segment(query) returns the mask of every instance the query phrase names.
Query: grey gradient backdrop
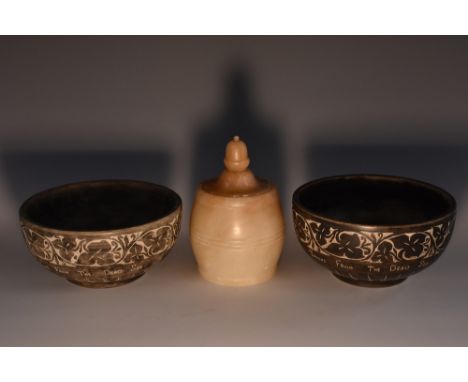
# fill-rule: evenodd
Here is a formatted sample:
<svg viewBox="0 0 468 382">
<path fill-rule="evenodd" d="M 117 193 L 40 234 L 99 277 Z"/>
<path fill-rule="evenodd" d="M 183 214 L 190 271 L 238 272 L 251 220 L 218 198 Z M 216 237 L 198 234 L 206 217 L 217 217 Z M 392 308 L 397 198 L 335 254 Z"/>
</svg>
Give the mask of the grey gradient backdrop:
<svg viewBox="0 0 468 382">
<path fill-rule="evenodd" d="M 0 345 L 463 345 L 468 345 L 468 260 L 466 255 L 468 212 L 468 38 L 460 37 L 4 37 L 0 41 Z M 349 286 L 340 282 L 304 254 L 293 234 L 290 210 L 290 194 L 299 185 L 315 177 L 352 172 L 399 174 L 435 183 L 453 193 L 458 202 L 458 220 L 453 238 L 444 256 L 429 269 L 392 288 L 374 290 Z M 165 184 L 176 190 L 184 199 L 185 217 L 182 236 L 165 262 L 150 269 L 144 278 L 126 286 L 108 290 L 90 290 L 74 286 L 44 270 L 29 254 L 18 230 L 17 207 L 32 193 L 57 184 L 95 178 L 136 178 Z M 287 242 L 277 275 L 271 282 L 252 288 L 227 288 L 208 284 L 198 276 L 187 238 L 187 222 L 196 183 L 221 171 L 224 144 L 237 133 L 249 144 L 253 171 L 276 182 L 281 190 L 288 228 Z"/>
</svg>

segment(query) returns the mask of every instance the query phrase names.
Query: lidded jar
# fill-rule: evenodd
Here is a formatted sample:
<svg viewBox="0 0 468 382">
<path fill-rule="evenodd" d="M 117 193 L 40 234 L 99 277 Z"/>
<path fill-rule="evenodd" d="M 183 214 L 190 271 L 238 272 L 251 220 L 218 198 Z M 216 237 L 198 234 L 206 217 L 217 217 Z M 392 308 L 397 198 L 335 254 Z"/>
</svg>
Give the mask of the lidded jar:
<svg viewBox="0 0 468 382">
<path fill-rule="evenodd" d="M 190 242 L 202 277 L 213 283 L 231 286 L 247 286 L 264 282 L 273 277 L 284 244 L 284 220 L 277 189 L 272 183 L 256 178 L 248 168 L 250 161 L 245 143 L 236 136 L 227 144 L 224 161 L 225 167 L 218 178 L 202 182 L 197 190 L 190 221 Z"/>
</svg>

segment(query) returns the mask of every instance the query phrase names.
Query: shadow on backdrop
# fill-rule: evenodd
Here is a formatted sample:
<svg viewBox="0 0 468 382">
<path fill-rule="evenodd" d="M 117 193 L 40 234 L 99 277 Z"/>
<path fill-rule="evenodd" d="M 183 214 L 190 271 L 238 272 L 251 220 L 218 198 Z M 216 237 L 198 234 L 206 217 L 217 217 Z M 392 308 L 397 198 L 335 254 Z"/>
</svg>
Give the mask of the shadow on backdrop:
<svg viewBox="0 0 468 382">
<path fill-rule="evenodd" d="M 235 68 L 228 73 L 225 88 L 225 100 L 220 112 L 201 126 L 200 132 L 195 139 L 193 172 L 193 190 L 202 180 L 217 177 L 223 168 L 223 163 L 225 146 L 233 136 L 238 135 L 248 146 L 250 161 L 250 167 L 256 176 L 273 181 L 278 188 L 279 193 L 283 196 L 284 186 L 284 163 L 282 142 L 277 126 L 262 116 L 256 109 L 253 99 L 253 83 L 247 70 L 244 66 Z"/>
<path fill-rule="evenodd" d="M 468 147 L 462 146 L 403 145 L 328 145 L 312 144 L 306 148 L 305 156 L 308 180 L 310 180 L 325 176 L 358 173 L 367 173 L 397 175 L 409 177 L 432 183 L 447 190 L 457 199 L 459 209 L 461 208 L 460 203 L 463 201 L 468 183 Z"/>
<path fill-rule="evenodd" d="M 147 181 L 166 185 L 169 179 L 171 167 L 171 162 L 169 154 L 159 151 L 137 151 L 110 151 L 106 152 L 86 151 L 20 151 L 2 153 L 0 160 L 9 190 L 18 206 L 27 198 L 35 193 L 58 185 L 80 181 L 102 179 L 131 179 Z"/>
</svg>

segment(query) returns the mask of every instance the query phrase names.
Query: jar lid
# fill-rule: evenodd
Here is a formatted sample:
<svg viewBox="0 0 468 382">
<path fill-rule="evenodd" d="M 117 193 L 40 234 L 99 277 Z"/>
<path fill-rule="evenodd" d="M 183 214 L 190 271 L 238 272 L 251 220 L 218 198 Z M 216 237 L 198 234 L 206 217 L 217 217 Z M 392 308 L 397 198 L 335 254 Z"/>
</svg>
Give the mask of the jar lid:
<svg viewBox="0 0 468 382">
<path fill-rule="evenodd" d="M 235 197 L 242 196 L 250 196 L 265 192 L 273 188 L 273 186 L 270 182 L 256 178 L 249 168 L 250 161 L 246 144 L 236 135 L 226 146 L 224 162 L 225 168 L 216 179 L 203 182 L 201 186 L 204 191 L 218 195 Z"/>
</svg>

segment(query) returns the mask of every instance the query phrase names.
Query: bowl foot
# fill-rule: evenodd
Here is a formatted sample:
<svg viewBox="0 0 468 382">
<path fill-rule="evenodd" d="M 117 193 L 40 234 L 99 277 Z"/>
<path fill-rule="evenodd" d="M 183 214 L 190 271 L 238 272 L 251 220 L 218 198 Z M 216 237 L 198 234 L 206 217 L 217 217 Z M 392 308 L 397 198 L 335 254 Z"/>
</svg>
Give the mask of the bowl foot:
<svg viewBox="0 0 468 382">
<path fill-rule="evenodd" d="M 111 288 L 121 286 L 127 284 L 136 280 L 145 274 L 143 273 L 132 278 L 114 282 L 99 282 L 95 283 L 91 282 L 83 282 L 74 280 L 66 279 L 70 282 L 76 285 L 83 287 L 97 289 L 107 288 Z"/>
<path fill-rule="evenodd" d="M 346 278 L 339 275 L 333 273 L 334 276 L 340 280 L 349 284 L 356 285 L 354 286 L 377 288 L 393 286 L 401 283 L 406 280 L 406 278 L 397 280 L 383 281 L 367 281 L 355 280 L 350 278 Z"/>
</svg>

